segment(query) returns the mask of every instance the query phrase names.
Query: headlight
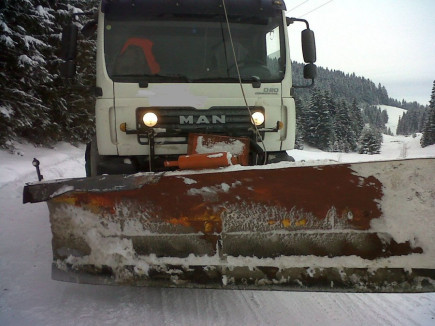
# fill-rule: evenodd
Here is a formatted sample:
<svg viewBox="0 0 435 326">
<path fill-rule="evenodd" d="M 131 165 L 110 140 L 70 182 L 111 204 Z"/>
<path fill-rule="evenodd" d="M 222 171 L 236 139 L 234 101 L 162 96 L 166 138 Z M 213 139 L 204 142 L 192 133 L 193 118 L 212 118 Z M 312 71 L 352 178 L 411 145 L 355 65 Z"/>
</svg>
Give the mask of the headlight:
<svg viewBox="0 0 435 326">
<path fill-rule="evenodd" d="M 158 120 L 158 118 L 156 114 L 152 112 L 147 112 L 143 117 L 143 121 L 145 125 L 149 127 L 153 127 L 157 124 Z"/>
<path fill-rule="evenodd" d="M 261 112 L 257 111 L 252 114 L 252 120 L 256 126 L 258 126 L 264 123 L 265 119 L 264 114 Z"/>
</svg>

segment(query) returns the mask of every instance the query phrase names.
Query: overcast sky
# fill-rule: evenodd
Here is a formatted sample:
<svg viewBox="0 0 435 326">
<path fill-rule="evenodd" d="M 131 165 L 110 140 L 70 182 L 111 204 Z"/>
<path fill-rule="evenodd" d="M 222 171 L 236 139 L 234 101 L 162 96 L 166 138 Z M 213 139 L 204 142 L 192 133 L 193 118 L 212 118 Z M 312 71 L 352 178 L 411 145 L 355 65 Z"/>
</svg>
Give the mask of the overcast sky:
<svg viewBox="0 0 435 326">
<path fill-rule="evenodd" d="M 416 101 L 422 104 L 428 104 L 435 75 L 435 0 L 285 0 L 287 7 L 287 16 L 307 19 L 316 36 L 317 54 L 317 65 L 343 71 L 347 73 L 355 72 L 357 76 L 368 78 L 376 84 L 380 83 L 385 86 L 390 97 L 400 100 Z M 302 62 L 299 51 L 292 50 L 292 59 L 297 61 Z M 299 29 L 297 33 L 290 33 L 293 39 L 297 38 L 296 47 L 300 47 Z M 296 48 L 291 41 L 292 49 Z M 297 30 L 292 26 L 289 30 Z"/>
</svg>

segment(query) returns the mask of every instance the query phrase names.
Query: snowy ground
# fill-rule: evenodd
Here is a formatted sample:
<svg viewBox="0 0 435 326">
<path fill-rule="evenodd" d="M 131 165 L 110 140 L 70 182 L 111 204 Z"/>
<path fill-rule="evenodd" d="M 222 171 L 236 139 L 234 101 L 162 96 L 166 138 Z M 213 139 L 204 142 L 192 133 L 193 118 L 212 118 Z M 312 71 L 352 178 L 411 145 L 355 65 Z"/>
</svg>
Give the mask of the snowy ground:
<svg viewBox="0 0 435 326">
<path fill-rule="evenodd" d="M 395 136 L 398 124 L 399 116 L 400 118 L 404 115 L 403 114 L 407 112 L 407 110 L 391 106 L 385 105 L 378 105 L 377 107 L 381 109 L 381 111 L 386 110 L 388 115 L 388 122 L 386 123 L 386 127 L 390 129 Z"/>
<path fill-rule="evenodd" d="M 199 325 L 398 325 L 435 325 L 435 293 L 417 294 L 353 294 L 215 290 L 139 288 L 82 285 L 58 282 L 50 280 L 51 258 L 51 236 L 46 203 L 22 205 L 22 186 L 27 182 L 36 180 L 36 174 L 31 163 L 34 156 L 40 160 L 42 173 L 46 179 L 84 176 L 84 146 L 77 148 L 67 144 L 59 144 L 52 150 L 17 144 L 18 154 L 10 154 L 0 150 L 0 325 Z M 328 160 L 343 162 L 365 161 L 417 157 L 435 157 L 435 145 L 422 149 L 419 145 L 419 138 L 385 136 L 381 155 L 365 155 L 323 152 L 308 148 L 303 151 L 295 150 L 290 153 L 297 161 Z"/>
</svg>

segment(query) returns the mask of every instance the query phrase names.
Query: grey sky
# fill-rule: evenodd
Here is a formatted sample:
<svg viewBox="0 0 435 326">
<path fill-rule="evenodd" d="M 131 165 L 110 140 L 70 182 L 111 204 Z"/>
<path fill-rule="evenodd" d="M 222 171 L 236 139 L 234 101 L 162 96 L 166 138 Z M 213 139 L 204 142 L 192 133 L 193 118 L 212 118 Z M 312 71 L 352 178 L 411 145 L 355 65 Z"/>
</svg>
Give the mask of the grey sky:
<svg viewBox="0 0 435 326">
<path fill-rule="evenodd" d="M 380 83 L 386 87 L 390 96 L 399 100 L 415 101 L 426 105 L 429 101 L 433 82 L 435 77 L 435 0 L 289 0 L 285 0 L 288 10 L 299 6 L 286 14 L 290 17 L 299 17 L 307 19 L 316 35 L 317 55 L 317 65 L 324 67 L 339 70 L 368 78 L 376 84 Z M 296 43 L 291 42 L 292 49 L 300 47 L 299 28 L 290 27 L 292 39 L 297 39 Z M 301 62 L 302 60 L 298 50 L 292 50 L 292 59 Z M 313 12 L 307 13 L 319 6 L 323 6 Z"/>
</svg>

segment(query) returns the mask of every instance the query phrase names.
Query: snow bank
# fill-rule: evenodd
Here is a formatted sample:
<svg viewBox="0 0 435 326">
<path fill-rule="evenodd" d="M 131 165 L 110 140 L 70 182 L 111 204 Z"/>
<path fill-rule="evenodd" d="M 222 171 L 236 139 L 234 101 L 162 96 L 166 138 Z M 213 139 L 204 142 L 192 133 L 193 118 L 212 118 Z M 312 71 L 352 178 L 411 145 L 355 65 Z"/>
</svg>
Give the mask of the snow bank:
<svg viewBox="0 0 435 326">
<path fill-rule="evenodd" d="M 81 145 L 77 147 L 63 142 L 58 144 L 52 148 L 40 147 L 36 147 L 28 143 L 13 143 L 16 150 L 13 154 L 0 149 L 0 188 L 11 182 L 21 179 L 24 175 L 28 177 L 24 180 L 27 182 L 37 181 L 37 176 L 35 168 L 32 164 L 33 158 L 37 158 L 40 162 L 40 168 L 45 181 L 58 178 L 81 177 L 85 177 L 84 160 L 85 145 Z M 81 171 L 77 169 L 77 162 L 82 167 Z"/>
<path fill-rule="evenodd" d="M 305 145 L 304 150 L 298 150 L 296 149 L 288 151 L 288 154 L 294 158 L 296 162 L 311 162 L 322 163 L 331 162 L 350 163 L 374 161 L 378 161 L 409 158 L 426 158 L 435 157 L 435 145 L 428 146 L 424 148 L 421 147 L 420 142 L 422 134 L 418 133 L 415 137 L 409 136 L 395 136 L 383 135 L 383 142 L 381 148 L 381 153 L 372 155 L 366 154 L 331 152 L 324 152 L 318 149 Z"/>
</svg>

